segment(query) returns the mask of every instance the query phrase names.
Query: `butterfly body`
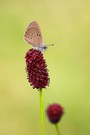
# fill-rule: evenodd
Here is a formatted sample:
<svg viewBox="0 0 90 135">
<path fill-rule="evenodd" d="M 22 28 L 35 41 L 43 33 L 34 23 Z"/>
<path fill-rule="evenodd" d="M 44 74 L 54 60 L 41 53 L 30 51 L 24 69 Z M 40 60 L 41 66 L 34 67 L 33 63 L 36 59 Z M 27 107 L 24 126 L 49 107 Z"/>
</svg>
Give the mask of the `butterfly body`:
<svg viewBox="0 0 90 135">
<path fill-rule="evenodd" d="M 41 46 L 39 46 L 33 48 L 42 52 L 46 50 L 48 47 L 44 45 L 44 46 L 39 47 Z"/>
</svg>

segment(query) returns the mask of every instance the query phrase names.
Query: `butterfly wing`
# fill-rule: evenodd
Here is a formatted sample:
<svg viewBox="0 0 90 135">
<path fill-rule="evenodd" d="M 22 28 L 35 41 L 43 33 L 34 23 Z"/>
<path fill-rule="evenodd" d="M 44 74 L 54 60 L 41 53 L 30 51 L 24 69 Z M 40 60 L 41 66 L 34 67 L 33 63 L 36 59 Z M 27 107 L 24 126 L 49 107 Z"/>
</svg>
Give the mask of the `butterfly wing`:
<svg viewBox="0 0 90 135">
<path fill-rule="evenodd" d="M 28 29 L 31 27 L 35 27 L 39 29 L 40 29 L 40 28 L 39 24 L 35 21 L 34 21 L 32 22 L 31 22 L 27 28 Z"/>
<path fill-rule="evenodd" d="M 35 21 L 34 21 L 31 23 L 30 24 L 27 29 L 24 35 L 24 37 L 25 41 L 35 47 L 40 46 L 44 46 L 44 43 L 42 34 L 39 26 L 37 22 Z"/>
</svg>

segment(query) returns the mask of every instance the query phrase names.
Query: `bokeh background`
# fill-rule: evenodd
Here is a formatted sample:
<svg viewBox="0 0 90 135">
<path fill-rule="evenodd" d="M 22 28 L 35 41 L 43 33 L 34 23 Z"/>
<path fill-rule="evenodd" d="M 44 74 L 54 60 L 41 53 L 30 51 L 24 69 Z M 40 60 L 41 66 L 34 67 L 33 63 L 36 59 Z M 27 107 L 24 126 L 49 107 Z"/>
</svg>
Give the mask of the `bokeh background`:
<svg viewBox="0 0 90 135">
<path fill-rule="evenodd" d="M 90 62 L 90 0 L 0 0 L 0 135 L 41 135 L 41 128 L 39 108 L 39 93 L 36 89 L 32 89 L 27 80 L 27 77 L 25 69 L 25 60 L 24 58 L 27 51 L 32 47 L 23 41 L 23 35 L 26 28 L 29 23 L 34 20 L 38 21 L 41 27 L 44 37 L 46 44 L 53 43 L 56 44 L 47 50 L 44 54 L 48 66 L 50 78 L 50 86 L 46 89 L 43 90 L 44 105 L 45 109 L 49 104 L 54 103 L 59 103 L 63 106 L 65 114 L 59 124 L 61 135 L 90 135 L 90 92 L 89 88 Z M 56 131 L 54 126 L 49 123 L 45 116 L 45 123 L 46 135 L 56 135 Z"/>
</svg>

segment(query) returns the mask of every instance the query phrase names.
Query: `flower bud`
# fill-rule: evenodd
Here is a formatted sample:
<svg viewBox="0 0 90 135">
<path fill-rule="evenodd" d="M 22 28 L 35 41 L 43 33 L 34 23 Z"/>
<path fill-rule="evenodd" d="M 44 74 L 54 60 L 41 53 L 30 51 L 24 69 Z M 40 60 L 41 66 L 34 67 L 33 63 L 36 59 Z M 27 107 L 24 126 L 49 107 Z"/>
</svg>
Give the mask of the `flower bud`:
<svg viewBox="0 0 90 135">
<path fill-rule="evenodd" d="M 63 109 L 61 105 L 54 103 L 56 104 L 53 104 L 49 105 L 46 111 L 48 118 L 49 119 L 51 123 L 55 124 L 59 122 L 61 118 L 64 113 Z"/>
</svg>

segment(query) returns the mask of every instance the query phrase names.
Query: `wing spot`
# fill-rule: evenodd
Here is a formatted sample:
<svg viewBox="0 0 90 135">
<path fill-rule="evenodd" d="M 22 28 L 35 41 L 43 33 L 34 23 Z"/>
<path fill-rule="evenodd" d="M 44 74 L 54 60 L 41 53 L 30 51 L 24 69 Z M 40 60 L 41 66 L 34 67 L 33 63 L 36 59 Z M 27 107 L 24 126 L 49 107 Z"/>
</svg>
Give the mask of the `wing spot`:
<svg viewBox="0 0 90 135">
<path fill-rule="evenodd" d="M 30 37 L 31 40 L 33 36 L 33 32 Z"/>
<path fill-rule="evenodd" d="M 37 36 L 41 36 L 41 35 L 37 33 Z"/>
</svg>

